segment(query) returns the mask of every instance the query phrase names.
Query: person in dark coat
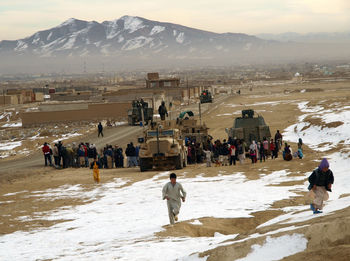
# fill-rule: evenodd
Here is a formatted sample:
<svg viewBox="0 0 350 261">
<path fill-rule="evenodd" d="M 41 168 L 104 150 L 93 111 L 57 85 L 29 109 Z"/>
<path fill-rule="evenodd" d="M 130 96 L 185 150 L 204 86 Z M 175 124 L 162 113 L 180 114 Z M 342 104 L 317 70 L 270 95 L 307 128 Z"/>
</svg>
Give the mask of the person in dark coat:
<svg viewBox="0 0 350 261">
<path fill-rule="evenodd" d="M 103 133 L 103 127 L 101 123 L 102 122 L 99 122 L 98 127 L 98 136 L 99 138 L 101 134 L 102 138 L 104 136 Z"/>
<path fill-rule="evenodd" d="M 165 105 L 165 103 L 163 100 L 162 102 L 158 109 L 158 112 L 160 116 L 162 121 L 166 120 L 165 119 L 165 114 L 168 118 L 168 114 L 167 109 Z"/>
<path fill-rule="evenodd" d="M 126 154 L 128 161 L 128 167 L 137 166 L 136 155 L 136 150 L 132 142 L 129 145 L 128 143 L 125 153 Z"/>
<path fill-rule="evenodd" d="M 280 150 L 282 146 L 282 135 L 278 129 L 275 135 L 275 142 L 276 142 L 278 146 L 278 150 Z"/>
<path fill-rule="evenodd" d="M 61 161 L 62 163 L 62 167 L 63 165 L 63 159 L 64 161 L 62 151 L 63 151 L 62 148 L 63 146 L 62 141 L 59 141 L 57 145 L 58 151 L 58 157 L 59 157 L 58 161 L 58 165 L 61 166 Z"/>
<path fill-rule="evenodd" d="M 314 214 L 322 213 L 323 205 L 323 201 L 328 200 L 329 196 L 327 191 L 332 192 L 332 184 L 334 183 L 334 179 L 333 172 L 329 168 L 329 164 L 326 158 L 323 158 L 318 168 L 314 170 L 308 179 L 310 184 L 308 189 L 313 192 L 314 196 L 313 203 L 310 204 L 310 207 Z"/>
<path fill-rule="evenodd" d="M 124 159 L 123 152 L 122 148 L 119 148 L 116 144 L 114 151 L 114 155 L 113 153 L 114 157 L 115 167 L 118 168 L 123 168 L 124 166 Z"/>
</svg>

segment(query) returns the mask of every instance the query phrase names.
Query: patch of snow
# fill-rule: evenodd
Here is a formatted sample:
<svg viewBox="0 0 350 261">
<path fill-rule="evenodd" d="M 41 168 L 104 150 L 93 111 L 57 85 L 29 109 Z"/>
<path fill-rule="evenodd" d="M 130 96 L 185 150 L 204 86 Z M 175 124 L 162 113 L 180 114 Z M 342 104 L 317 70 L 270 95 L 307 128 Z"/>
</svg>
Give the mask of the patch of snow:
<svg viewBox="0 0 350 261">
<path fill-rule="evenodd" d="M 181 34 L 180 32 L 176 38 L 176 42 L 180 43 L 181 44 L 184 42 L 185 38 L 184 32 L 181 32 Z"/>
<path fill-rule="evenodd" d="M 52 143 L 56 143 L 60 141 L 66 140 L 74 137 L 80 136 L 83 134 L 75 133 L 69 133 L 67 134 L 63 134 L 60 138 L 53 141 L 52 142 Z"/>
<path fill-rule="evenodd" d="M 20 141 L 17 141 L 13 142 L 0 142 L 0 151 L 4 151 L 11 150 L 22 145 L 22 142 Z"/>
<path fill-rule="evenodd" d="M 117 22 L 119 20 L 115 20 L 107 24 L 109 25 L 107 29 L 107 33 L 106 38 L 108 39 L 112 39 L 117 36 L 120 32 L 120 28 L 119 30 Z"/>
<path fill-rule="evenodd" d="M 307 239 L 301 234 L 293 234 L 291 235 L 286 235 L 279 237 L 275 238 L 267 237 L 265 242 L 262 246 L 257 244 L 252 246 L 252 252 L 244 258 L 238 259 L 235 261 L 253 261 L 257 260 L 262 261 L 281 260 L 283 258 L 301 252 L 305 250 L 307 246 Z"/>
<path fill-rule="evenodd" d="M 119 37 L 118 35 L 118 41 L 117 39 L 118 43 L 120 43 L 124 41 L 124 37 L 120 35 Z"/>
<path fill-rule="evenodd" d="M 97 41 L 99 42 L 95 42 L 94 44 L 96 47 L 100 47 L 100 46 L 102 42 L 103 41 Z"/>
<path fill-rule="evenodd" d="M 32 42 L 32 44 L 36 44 L 40 41 L 40 37 L 39 33 L 36 33 Z"/>
<path fill-rule="evenodd" d="M 8 204 L 13 203 L 16 201 L 10 200 L 8 201 L 0 201 L 0 204 Z"/>
<path fill-rule="evenodd" d="M 49 41 L 51 38 L 53 34 L 51 31 L 47 37 L 47 41 Z"/>
<path fill-rule="evenodd" d="M 216 116 L 220 117 L 223 116 L 231 116 L 235 114 L 236 113 L 225 113 L 221 114 L 217 114 Z"/>
<path fill-rule="evenodd" d="M 76 40 L 76 35 L 72 35 L 64 45 L 57 50 L 62 50 L 69 49 L 73 48 L 74 45 Z"/>
<path fill-rule="evenodd" d="M 24 191 L 20 191 L 12 193 L 3 194 L 3 196 L 13 196 L 19 194 L 28 192 L 28 190 L 22 190 Z"/>
<path fill-rule="evenodd" d="M 129 33 L 132 33 L 136 31 L 145 27 L 145 26 L 141 20 L 139 18 L 130 16 L 126 16 L 121 18 L 124 22 L 124 30 L 129 30 Z"/>
<path fill-rule="evenodd" d="M 0 259 L 8 260 L 8 256 L 15 260 L 37 259 L 94 259 L 98 258 L 124 260 L 192 260 L 192 253 L 205 251 L 227 243 L 221 242 L 234 239 L 237 235 L 217 235 L 213 237 L 202 237 L 196 238 L 188 237 L 164 238 L 160 239 L 153 234 L 162 230 L 162 226 L 168 224 L 168 220 L 166 202 L 162 200 L 160 195 L 162 187 L 168 180 L 169 172 L 162 172 L 150 179 L 140 181 L 125 187 L 125 180 L 118 180 L 97 186 L 92 191 L 82 191 L 79 187 L 73 186 L 71 190 L 75 197 L 83 196 L 94 198 L 92 202 L 77 206 L 54 210 L 49 213 L 35 213 L 35 217 L 21 216 L 21 220 L 45 219 L 50 220 L 67 220 L 46 228 L 35 229 L 31 231 L 22 231 L 0 236 L 0 247 L 9 251 L 0 252 Z M 273 202 L 298 195 L 294 193 L 305 186 L 268 186 L 271 179 L 279 182 L 294 180 L 295 177 L 290 177 L 286 171 L 272 173 L 258 180 L 247 180 L 243 173 L 225 174 L 214 177 L 204 177 L 200 175 L 193 178 L 179 179 L 188 194 L 187 201 L 183 204 L 180 214 L 180 220 L 193 220 L 203 217 L 231 218 L 238 217 L 250 217 L 252 212 L 263 211 L 270 207 Z M 43 192 L 35 192 L 46 198 L 67 196 L 71 187 L 67 186 L 52 190 L 47 190 Z M 139 197 L 147 191 L 147 197 Z M 246 193 L 253 190 L 255 193 Z M 103 182 L 103 171 L 101 175 Z"/>
<path fill-rule="evenodd" d="M 28 47 L 28 46 L 24 41 L 20 40 L 19 40 L 17 44 L 17 45 L 14 50 L 17 51 L 23 51 L 27 49 Z"/>
<path fill-rule="evenodd" d="M 147 38 L 143 36 L 140 36 L 133 39 L 129 40 L 123 45 L 122 50 L 128 50 L 128 51 L 140 48 L 146 45 L 152 41 L 154 39 L 152 38 Z"/>
<path fill-rule="evenodd" d="M 350 131 L 350 108 L 333 109 L 326 110 L 321 106 L 307 106 L 308 102 L 303 102 L 298 105 L 299 108 L 304 114 L 300 116 L 297 123 L 287 127 L 284 131 L 283 136 L 286 141 L 296 142 L 300 138 L 302 138 L 304 143 L 316 150 L 321 151 L 326 151 L 336 147 L 339 143 L 350 144 L 350 138 L 348 134 Z M 313 125 L 304 121 L 307 116 L 311 116 L 316 119 L 318 118 L 327 124 L 337 121 L 344 123 L 342 125 L 331 128 Z"/>
<path fill-rule="evenodd" d="M 190 224 L 195 225 L 204 225 L 197 219 L 192 222 L 190 222 Z"/>
<path fill-rule="evenodd" d="M 71 18 L 69 19 L 64 22 L 59 26 L 58 27 L 67 25 L 71 25 L 71 24 L 75 23 L 75 19 L 73 18 Z"/>
<path fill-rule="evenodd" d="M 13 112 L 5 112 L 2 114 L 0 114 L 0 120 L 6 117 L 7 118 L 7 122 L 11 121 L 10 120 L 10 116 L 11 118 L 13 114 Z"/>
<path fill-rule="evenodd" d="M 151 31 L 150 33 L 150 37 L 151 36 L 155 34 L 157 34 L 165 30 L 165 27 L 163 26 L 154 26 Z"/>
<path fill-rule="evenodd" d="M 17 127 L 22 127 L 22 122 L 19 122 L 15 123 L 8 123 L 3 125 L 2 127 L 6 127 L 6 128 L 10 127 L 14 127 L 12 128 Z"/>
</svg>

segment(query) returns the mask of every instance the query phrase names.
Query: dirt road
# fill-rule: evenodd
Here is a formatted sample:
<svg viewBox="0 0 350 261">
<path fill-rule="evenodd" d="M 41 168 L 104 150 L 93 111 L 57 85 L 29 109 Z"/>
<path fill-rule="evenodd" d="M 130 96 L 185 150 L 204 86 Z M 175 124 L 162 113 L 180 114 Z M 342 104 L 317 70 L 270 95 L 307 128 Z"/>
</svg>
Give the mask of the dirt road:
<svg viewBox="0 0 350 261">
<path fill-rule="evenodd" d="M 74 139 L 77 142 L 87 142 L 95 144 L 99 148 L 103 147 L 106 144 L 117 144 L 120 146 L 125 147 L 125 145 L 131 141 L 136 142 L 138 136 L 142 135 L 142 129 L 137 126 L 120 126 L 116 127 L 104 128 L 104 137 L 97 138 L 97 132 L 84 137 L 79 136 L 78 138 Z M 0 177 L 5 174 L 22 169 L 24 170 L 29 168 L 42 167 L 44 163 L 44 159 L 41 152 L 37 152 L 29 156 L 19 160 L 13 160 L 1 163 Z M 73 141 L 72 139 L 69 142 Z M 67 142 L 63 142 L 64 144 Z"/>
<path fill-rule="evenodd" d="M 97 132 L 86 136 L 80 136 L 69 140 L 63 141 L 63 144 L 67 144 L 73 142 L 87 142 L 95 144 L 98 149 L 103 148 L 107 144 L 117 145 L 125 148 L 128 143 L 131 142 L 137 143 L 137 138 L 142 135 L 142 129 L 137 126 L 131 126 L 123 125 L 125 126 L 111 127 L 104 127 L 104 137 L 97 138 Z M 1 163 L 0 174 L 0 180 L 4 178 L 7 179 L 15 174 L 20 175 L 22 171 L 24 173 L 33 172 L 34 169 L 42 167 L 44 163 L 44 159 L 40 150 L 24 158 L 5 161 Z M 214 101 L 214 103 L 201 104 L 201 110 L 202 114 L 206 114 L 216 108 L 224 100 L 231 96 L 218 96 Z M 173 111 L 171 117 L 176 118 L 182 110 L 192 110 L 197 116 L 199 113 L 199 104 L 189 104 L 191 105 L 182 106 Z"/>
</svg>

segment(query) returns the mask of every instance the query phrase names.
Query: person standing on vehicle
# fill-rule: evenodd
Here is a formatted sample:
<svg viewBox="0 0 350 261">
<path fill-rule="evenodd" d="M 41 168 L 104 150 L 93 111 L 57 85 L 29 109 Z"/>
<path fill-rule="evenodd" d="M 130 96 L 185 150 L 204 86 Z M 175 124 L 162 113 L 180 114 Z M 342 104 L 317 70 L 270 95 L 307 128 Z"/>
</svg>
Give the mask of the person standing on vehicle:
<svg viewBox="0 0 350 261">
<path fill-rule="evenodd" d="M 166 120 L 165 119 L 165 114 L 168 118 L 168 114 L 167 109 L 165 105 L 165 103 L 163 100 L 162 102 L 158 109 L 158 112 L 160 116 L 162 121 Z"/>
<path fill-rule="evenodd" d="M 186 196 L 186 191 L 185 191 L 180 183 L 176 182 L 177 177 L 175 173 L 171 173 L 170 176 L 170 182 L 167 183 L 163 188 L 162 192 L 162 196 L 163 200 L 167 200 L 168 213 L 169 217 L 170 224 L 174 224 L 178 219 L 178 215 L 180 210 L 181 204 L 181 199 L 184 203 L 185 202 Z"/>
</svg>

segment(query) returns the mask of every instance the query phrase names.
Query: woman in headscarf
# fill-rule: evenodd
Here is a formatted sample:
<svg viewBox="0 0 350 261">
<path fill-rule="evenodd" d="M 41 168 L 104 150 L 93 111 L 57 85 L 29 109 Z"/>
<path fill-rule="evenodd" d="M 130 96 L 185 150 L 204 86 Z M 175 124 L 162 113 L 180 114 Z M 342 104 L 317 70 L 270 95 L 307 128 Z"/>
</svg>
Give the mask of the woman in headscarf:
<svg viewBox="0 0 350 261">
<path fill-rule="evenodd" d="M 326 158 L 323 158 L 320 164 L 317 169 L 314 170 L 310 176 L 309 179 L 310 184 L 308 189 L 312 191 L 315 194 L 314 197 L 313 203 L 310 204 L 310 207 L 314 214 L 322 213 L 323 205 L 323 201 L 328 200 L 329 196 L 327 191 L 331 192 L 332 185 L 334 182 L 334 177 L 332 172 L 329 168 L 329 164 Z"/>
</svg>

